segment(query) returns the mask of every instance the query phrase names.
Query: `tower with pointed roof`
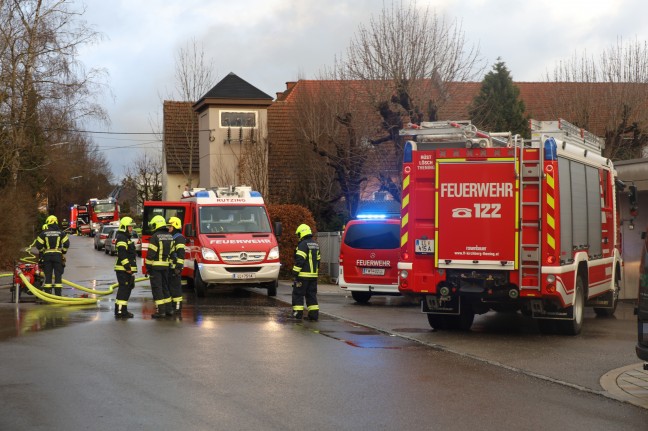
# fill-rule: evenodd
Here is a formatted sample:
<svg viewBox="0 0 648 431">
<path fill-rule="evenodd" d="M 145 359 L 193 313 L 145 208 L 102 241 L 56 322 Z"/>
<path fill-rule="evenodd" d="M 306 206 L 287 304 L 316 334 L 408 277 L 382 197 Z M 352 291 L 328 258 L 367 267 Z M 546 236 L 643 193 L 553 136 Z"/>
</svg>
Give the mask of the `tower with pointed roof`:
<svg viewBox="0 0 648 431">
<path fill-rule="evenodd" d="M 198 115 L 199 131 L 199 166 L 201 187 L 213 187 L 240 184 L 244 178 L 242 170 L 245 169 L 242 157 L 244 148 L 267 138 L 267 108 L 273 103 L 273 98 L 233 73 L 229 73 L 192 106 Z M 267 173 L 267 166 L 262 170 Z"/>
</svg>

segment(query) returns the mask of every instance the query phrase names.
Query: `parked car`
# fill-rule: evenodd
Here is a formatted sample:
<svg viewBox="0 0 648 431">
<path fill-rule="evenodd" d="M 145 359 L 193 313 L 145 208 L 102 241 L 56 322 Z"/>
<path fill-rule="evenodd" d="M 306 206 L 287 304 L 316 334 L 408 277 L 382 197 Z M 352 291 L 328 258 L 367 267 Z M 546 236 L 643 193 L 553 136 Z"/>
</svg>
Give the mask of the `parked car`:
<svg viewBox="0 0 648 431">
<path fill-rule="evenodd" d="M 118 225 L 107 224 L 102 226 L 98 234 L 94 236 L 94 246 L 95 250 L 100 250 L 104 249 L 105 242 L 111 232 L 118 229 Z"/>
<path fill-rule="evenodd" d="M 108 238 L 106 239 L 104 248 L 105 254 L 116 255 L 116 238 L 117 230 L 113 230 L 110 234 Z M 137 232 L 133 231 L 132 234 L 131 240 L 134 244 L 138 256 L 141 256 L 141 238 Z"/>
</svg>

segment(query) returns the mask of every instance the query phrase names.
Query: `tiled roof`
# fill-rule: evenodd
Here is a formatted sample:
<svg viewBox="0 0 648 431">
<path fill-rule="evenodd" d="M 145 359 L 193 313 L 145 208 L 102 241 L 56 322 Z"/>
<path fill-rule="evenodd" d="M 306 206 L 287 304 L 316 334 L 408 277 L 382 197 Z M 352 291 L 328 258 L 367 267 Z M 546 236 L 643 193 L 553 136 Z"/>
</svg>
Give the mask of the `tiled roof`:
<svg viewBox="0 0 648 431">
<path fill-rule="evenodd" d="M 295 82 L 287 82 L 286 91 L 277 93 L 277 100 L 268 108 L 268 136 L 270 144 L 269 165 L 269 179 L 270 201 L 277 203 L 291 202 L 294 186 L 299 181 L 307 166 L 304 162 L 306 155 L 313 153 L 311 147 L 299 142 L 294 126 L 296 104 L 302 94 L 316 95 L 339 89 L 341 83 L 337 81 L 323 81 L 302 80 Z M 615 84 L 601 83 L 593 84 L 581 83 L 519 82 L 514 84 L 520 89 L 520 98 L 524 102 L 527 117 L 539 120 L 555 120 L 562 118 L 586 129 L 598 136 L 604 135 L 609 114 L 605 107 L 611 96 L 620 91 L 624 84 Z M 448 83 L 446 92 L 450 97 L 438 108 L 438 118 L 444 120 L 469 120 L 468 108 L 481 87 L 481 82 L 468 82 L 466 83 Z M 584 120 L 578 116 L 583 114 L 582 103 L 587 103 L 588 117 Z M 431 87 L 430 92 L 436 100 L 439 92 Z M 563 102 L 568 100 L 576 101 L 572 107 Z M 360 81 L 356 85 L 360 88 Z"/>
<path fill-rule="evenodd" d="M 167 174 L 182 174 L 187 175 L 199 172 L 199 136 L 198 132 L 199 126 L 197 113 L 192 109 L 192 102 L 163 101 L 163 110 L 164 144 L 167 169 Z"/>
<path fill-rule="evenodd" d="M 267 99 L 272 100 L 273 98 L 267 94 L 250 84 L 235 74 L 231 72 L 226 76 L 202 97 L 201 100 L 206 98 L 227 99 Z"/>
</svg>

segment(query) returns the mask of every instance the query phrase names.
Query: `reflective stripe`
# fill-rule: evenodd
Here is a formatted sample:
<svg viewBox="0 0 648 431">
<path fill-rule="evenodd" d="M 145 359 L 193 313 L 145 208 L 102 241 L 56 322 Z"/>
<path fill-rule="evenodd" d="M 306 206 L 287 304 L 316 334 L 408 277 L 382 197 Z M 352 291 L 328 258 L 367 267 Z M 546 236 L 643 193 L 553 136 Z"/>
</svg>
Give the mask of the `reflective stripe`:
<svg viewBox="0 0 648 431">
<path fill-rule="evenodd" d="M 302 311 L 304 310 L 304 306 L 302 305 L 295 305 L 292 307 L 294 311 Z"/>
<path fill-rule="evenodd" d="M 114 302 L 118 305 L 126 306 L 128 303 L 128 301 L 126 300 L 117 300 Z"/>
<path fill-rule="evenodd" d="M 312 311 L 319 310 L 319 305 L 315 304 L 316 305 L 311 305 L 307 307 L 308 311 Z"/>
</svg>

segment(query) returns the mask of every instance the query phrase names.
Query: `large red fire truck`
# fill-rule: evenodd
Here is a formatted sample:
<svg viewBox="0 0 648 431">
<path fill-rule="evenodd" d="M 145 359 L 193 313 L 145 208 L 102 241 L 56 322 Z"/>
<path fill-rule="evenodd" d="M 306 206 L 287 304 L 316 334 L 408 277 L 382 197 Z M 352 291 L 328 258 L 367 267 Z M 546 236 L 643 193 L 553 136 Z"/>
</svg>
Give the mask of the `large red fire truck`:
<svg viewBox="0 0 648 431">
<path fill-rule="evenodd" d="M 541 331 L 576 335 L 582 330 L 584 306 L 593 306 L 597 315 L 610 315 L 615 312 L 620 288 L 622 266 L 616 197 L 623 184 L 615 181 L 615 172 L 611 161 L 601 156 L 603 140 L 565 121 L 531 121 L 532 140 L 524 140 L 509 133 L 486 133 L 479 131 L 469 122 L 430 122 L 402 130 L 401 136 L 411 136 L 404 149 L 399 286 L 401 293 L 418 297 L 432 327 L 438 329 L 469 329 L 476 314 L 497 311 L 516 310 L 537 319 Z"/>
<path fill-rule="evenodd" d="M 105 199 L 101 199 L 91 198 L 87 204 L 91 227 L 91 236 L 97 233 L 101 230 L 101 226 L 113 222 L 118 222 L 120 218 L 119 213 L 119 206 L 115 198 L 110 197 Z"/>
<path fill-rule="evenodd" d="M 185 251 L 185 266 L 181 276 L 192 284 L 197 295 L 203 297 L 208 287 L 222 285 L 242 287 L 246 286 L 266 288 L 269 296 L 276 296 L 280 266 L 279 250 L 276 238 L 281 232 L 281 224 L 277 222 L 272 226 L 261 194 L 246 186 L 209 188 L 184 191 L 181 201 L 144 201 L 142 237 L 142 262 L 146 259 L 148 245 L 152 232 L 147 223 L 155 216 L 160 215 L 168 222 L 169 218 L 174 216 L 183 221 L 183 235 L 188 239 Z"/>
</svg>

